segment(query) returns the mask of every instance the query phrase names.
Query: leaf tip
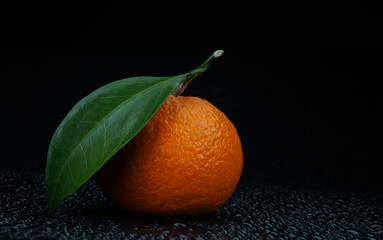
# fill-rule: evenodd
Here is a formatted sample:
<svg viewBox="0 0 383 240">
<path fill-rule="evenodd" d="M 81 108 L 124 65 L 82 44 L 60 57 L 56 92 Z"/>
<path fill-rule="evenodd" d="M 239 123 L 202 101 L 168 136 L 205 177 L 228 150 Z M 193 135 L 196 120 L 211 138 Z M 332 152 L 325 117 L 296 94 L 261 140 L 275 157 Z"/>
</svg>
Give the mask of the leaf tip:
<svg viewBox="0 0 383 240">
<path fill-rule="evenodd" d="M 46 201 L 48 209 L 53 210 L 57 205 L 58 204 L 54 202 L 48 198 L 47 197 Z"/>
<path fill-rule="evenodd" d="M 45 190 L 46 202 L 48 209 L 52 210 L 52 209 L 56 208 L 56 207 L 60 201 L 58 202 L 57 203 L 57 199 L 54 198 L 54 194 L 53 194 L 50 182 L 46 178 L 45 183 Z"/>
</svg>

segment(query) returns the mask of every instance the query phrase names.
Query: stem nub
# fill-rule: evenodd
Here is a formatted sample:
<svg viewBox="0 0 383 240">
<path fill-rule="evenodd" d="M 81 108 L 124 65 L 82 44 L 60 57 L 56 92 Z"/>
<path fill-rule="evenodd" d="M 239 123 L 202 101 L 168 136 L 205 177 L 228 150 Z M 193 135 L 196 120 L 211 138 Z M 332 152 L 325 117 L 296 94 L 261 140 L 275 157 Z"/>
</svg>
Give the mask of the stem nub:
<svg viewBox="0 0 383 240">
<path fill-rule="evenodd" d="M 224 51 L 222 50 L 216 50 L 213 54 L 208 57 L 202 64 L 195 69 L 186 74 L 185 74 L 184 78 L 181 82 L 171 94 L 177 97 L 177 96 L 181 95 L 189 83 L 195 78 L 201 75 L 207 70 L 210 68 L 217 58 L 218 58 L 222 55 Z"/>
</svg>

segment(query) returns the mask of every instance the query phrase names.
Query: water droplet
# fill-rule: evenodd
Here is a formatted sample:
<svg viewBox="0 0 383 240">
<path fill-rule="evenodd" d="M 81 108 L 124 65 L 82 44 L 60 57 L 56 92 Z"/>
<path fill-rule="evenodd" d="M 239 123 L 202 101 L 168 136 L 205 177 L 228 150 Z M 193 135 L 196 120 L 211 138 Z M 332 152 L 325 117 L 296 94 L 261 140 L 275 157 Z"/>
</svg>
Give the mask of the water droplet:
<svg viewBox="0 0 383 240">
<path fill-rule="evenodd" d="M 170 231 L 162 231 L 161 233 L 166 236 L 166 235 L 170 233 Z"/>
<path fill-rule="evenodd" d="M 358 231 L 350 229 L 346 230 L 346 231 L 354 235 L 358 235 L 360 233 Z"/>
<path fill-rule="evenodd" d="M 182 223 L 173 223 L 173 226 L 176 227 L 187 227 L 187 225 Z"/>
<path fill-rule="evenodd" d="M 293 231 L 293 232 L 297 232 L 298 231 L 296 227 L 292 226 L 288 226 L 288 228 L 286 229 Z"/>
<path fill-rule="evenodd" d="M 372 225 L 369 227 L 376 229 L 374 228 L 379 228 L 379 229 L 383 228 L 381 225 L 375 224 L 373 225 Z"/>
<path fill-rule="evenodd" d="M 248 223 L 243 223 L 243 225 L 247 226 L 252 227 L 252 225 Z"/>
</svg>

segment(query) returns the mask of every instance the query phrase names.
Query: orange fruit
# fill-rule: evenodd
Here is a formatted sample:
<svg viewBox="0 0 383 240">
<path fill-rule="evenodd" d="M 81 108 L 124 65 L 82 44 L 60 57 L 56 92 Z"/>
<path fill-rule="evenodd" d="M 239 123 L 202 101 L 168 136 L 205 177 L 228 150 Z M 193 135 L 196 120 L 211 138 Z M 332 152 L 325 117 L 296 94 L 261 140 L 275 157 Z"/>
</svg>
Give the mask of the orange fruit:
<svg viewBox="0 0 383 240">
<path fill-rule="evenodd" d="M 210 213 L 222 206 L 231 196 L 236 187 L 242 171 L 243 159 L 240 139 L 234 126 L 226 116 L 209 102 L 196 97 L 170 96 L 163 104 L 155 115 L 141 131 L 125 146 L 101 168 L 97 175 L 97 179 L 100 186 L 107 198 L 120 208 L 144 214 L 168 216 L 192 216 Z"/>
</svg>

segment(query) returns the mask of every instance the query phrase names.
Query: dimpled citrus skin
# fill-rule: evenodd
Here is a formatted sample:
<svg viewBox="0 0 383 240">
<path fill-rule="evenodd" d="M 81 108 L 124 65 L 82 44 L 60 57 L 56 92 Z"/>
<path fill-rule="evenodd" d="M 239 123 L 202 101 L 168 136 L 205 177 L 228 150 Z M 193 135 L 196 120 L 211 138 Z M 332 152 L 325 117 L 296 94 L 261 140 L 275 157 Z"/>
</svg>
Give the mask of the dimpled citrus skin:
<svg viewBox="0 0 383 240">
<path fill-rule="evenodd" d="M 155 115 L 143 129 L 111 159 L 104 166 L 97 174 L 97 179 L 101 188 L 106 196 L 118 207 L 143 214 L 174 216 L 192 216 L 210 213 L 223 205 L 231 196 L 239 180 L 242 171 L 243 159 L 240 139 L 234 126 L 224 114 L 207 101 L 196 97 L 178 97 L 170 96 L 164 103 Z"/>
</svg>

